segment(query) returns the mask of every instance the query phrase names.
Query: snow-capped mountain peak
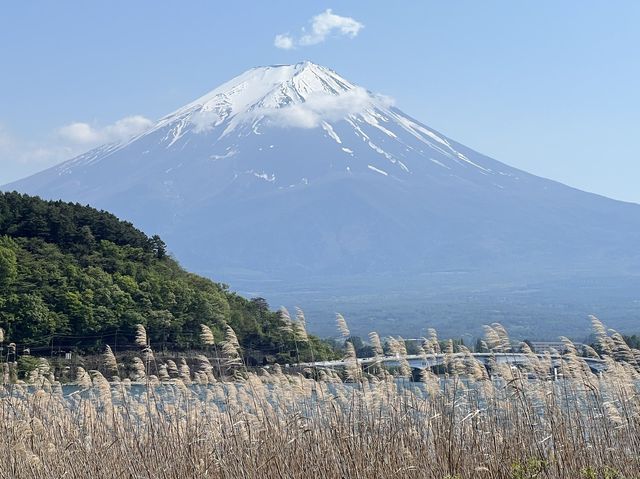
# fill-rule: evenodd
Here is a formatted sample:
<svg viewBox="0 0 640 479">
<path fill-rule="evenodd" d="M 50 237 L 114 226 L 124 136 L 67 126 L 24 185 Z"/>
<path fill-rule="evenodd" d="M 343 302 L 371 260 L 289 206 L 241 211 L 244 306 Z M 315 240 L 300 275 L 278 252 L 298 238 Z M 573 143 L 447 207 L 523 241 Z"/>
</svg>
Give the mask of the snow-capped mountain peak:
<svg viewBox="0 0 640 479">
<path fill-rule="evenodd" d="M 388 97 L 373 93 L 351 82 L 330 69 L 305 60 L 295 65 L 274 65 L 250 69 L 161 119 L 146 132 L 122 144 L 101 147 L 60 166 L 59 173 L 67 174 L 87 164 L 99 163 L 136 144 L 147 157 L 159 158 L 156 150 L 174 152 L 171 156 L 164 153 L 159 157 L 182 158 L 187 151 L 191 163 L 197 158 L 205 157 L 209 161 L 232 160 L 232 169 L 225 172 L 234 178 L 247 176 L 268 181 L 273 188 L 285 188 L 314 181 L 328 174 L 365 174 L 407 181 L 412 172 L 426 169 L 433 175 L 472 176 L 501 173 L 500 182 L 513 175 L 506 169 L 494 172 L 494 163 L 473 161 L 443 136 L 414 120 L 394 107 Z M 163 165 L 169 177 L 185 165 L 185 161 Z M 292 150 L 291 134 L 296 136 L 295 146 Z M 322 154 L 309 156 L 308 151 Z"/>
<path fill-rule="evenodd" d="M 161 119 L 145 132 L 121 144 L 105 145 L 54 168 L 57 175 L 73 177 L 86 167 L 106 162 L 124 162 L 127 171 L 142 167 L 154 170 L 162 187 L 178 197 L 192 192 L 176 192 L 176 178 L 185 171 L 203 168 L 210 182 L 238 184 L 243 178 L 265 184 L 276 190 L 307 185 L 326 177 L 362 175 L 404 182 L 424 182 L 424 177 L 452 177 L 493 188 L 503 188 L 519 178 L 510 168 L 483 157 L 471 158 L 473 152 L 459 147 L 442 135 L 411 118 L 395 107 L 389 98 L 366 90 L 328 68 L 306 61 L 292 65 L 276 65 L 252 68 Z M 483 176 L 493 177 L 489 182 Z"/>
<path fill-rule="evenodd" d="M 253 68 L 236 77 L 174 112 L 162 118 L 152 130 L 164 127 L 169 123 L 182 122 L 181 133 L 184 126 L 193 125 L 195 132 L 201 132 L 213 129 L 224 122 L 230 122 L 223 134 L 228 134 L 241 124 L 260 122 L 266 120 L 277 126 L 309 128 L 320 126 L 321 121 L 340 119 L 354 113 L 363 113 L 367 110 L 386 106 L 389 102 L 385 98 L 371 93 L 345 79 L 332 70 L 308 61 L 292 65 L 276 65 Z"/>
<path fill-rule="evenodd" d="M 574 271 L 614 276 L 619 273 L 638 275 L 640 260 L 636 247 L 640 239 L 640 208 L 585 193 L 505 165 L 457 143 L 402 112 L 386 98 L 366 90 L 329 69 L 309 62 L 292 65 L 277 65 L 251 69 L 159 120 L 146 132 L 121 144 L 105 145 L 55 167 L 4 187 L 49 198 L 77 201 L 108 210 L 136 224 L 148 233 L 161 233 L 172 251 L 187 267 L 253 291 L 296 285 L 292 290 L 340 298 L 344 294 L 334 276 L 344 277 L 359 295 L 363 285 L 377 284 L 382 290 L 405 291 L 407 287 L 430 295 L 424 279 L 433 276 L 434 286 L 472 276 L 473 296 L 484 290 L 486 275 L 494 273 L 500 286 L 522 280 L 524 270 L 533 282 Z M 300 281 L 309 287 L 298 290 Z"/>
<path fill-rule="evenodd" d="M 307 61 L 292 65 L 276 65 L 252 68 L 197 99 L 173 114 L 178 114 L 195 109 L 212 110 L 221 104 L 227 104 L 233 113 L 237 113 L 262 108 L 278 108 L 305 101 L 314 94 L 324 94 L 339 95 L 353 89 L 354 85 L 331 70 L 311 62 Z"/>
</svg>

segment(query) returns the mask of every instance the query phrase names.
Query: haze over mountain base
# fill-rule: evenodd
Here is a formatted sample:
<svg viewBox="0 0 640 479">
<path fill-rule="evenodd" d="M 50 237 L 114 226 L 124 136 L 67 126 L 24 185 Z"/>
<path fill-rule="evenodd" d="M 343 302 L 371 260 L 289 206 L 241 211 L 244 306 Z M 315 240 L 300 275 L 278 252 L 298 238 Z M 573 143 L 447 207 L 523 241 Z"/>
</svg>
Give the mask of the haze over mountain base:
<svg viewBox="0 0 640 479">
<path fill-rule="evenodd" d="M 482 326 L 496 322 L 507 325 L 513 337 L 536 340 L 557 339 L 561 334 L 582 341 L 590 334 L 588 315 L 595 313 L 606 320 L 611 327 L 624 332 L 637 332 L 640 283 L 640 277 L 627 276 L 603 278 L 554 278 L 543 282 L 527 281 L 507 283 L 501 279 L 462 278 L 459 274 L 435 275 L 430 278 L 406 278 L 404 284 L 392 283 L 390 278 L 324 278 L 325 283 L 315 282 L 307 287 L 302 283 L 287 285 L 281 284 L 265 285 L 259 294 L 266 297 L 274 305 L 302 305 L 307 316 L 309 330 L 321 336 L 336 336 L 333 312 L 340 311 L 348 318 L 351 333 L 364 337 L 372 330 L 379 331 L 381 335 L 400 335 L 406 338 L 423 336 L 429 327 L 436 328 L 445 337 L 461 337 L 467 342 L 482 335 Z M 258 294 L 249 288 L 256 284 L 237 280 L 243 294 Z"/>
</svg>

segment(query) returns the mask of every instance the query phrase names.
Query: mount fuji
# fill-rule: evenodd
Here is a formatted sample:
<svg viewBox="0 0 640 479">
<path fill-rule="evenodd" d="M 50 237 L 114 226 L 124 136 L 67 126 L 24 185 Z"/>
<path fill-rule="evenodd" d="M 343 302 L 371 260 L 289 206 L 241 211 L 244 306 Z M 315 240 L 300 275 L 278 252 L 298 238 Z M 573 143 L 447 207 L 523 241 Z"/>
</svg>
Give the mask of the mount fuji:
<svg viewBox="0 0 640 479">
<path fill-rule="evenodd" d="M 374 94 L 322 66 L 305 61 L 295 65 L 277 65 L 251 69 L 165 117 L 141 134 L 123 143 L 105 145 L 35 175 L 3 187 L 48 198 L 80 202 L 111 211 L 148 232 L 161 234 L 176 257 L 187 267 L 268 299 L 309 302 L 311 309 L 333 311 L 352 300 L 374 317 L 391 295 L 399 304 L 431 295 L 455 293 L 455 299 L 439 301 L 449 307 L 492 290 L 500 301 L 515 291 L 575 291 L 575 284 L 612 283 L 637 278 L 640 271 L 640 206 L 587 193 L 511 167 L 469 149 L 403 113 L 385 96 Z M 596 294 L 583 294 L 568 301 L 579 315 L 600 304 Z M 385 312 L 389 332 L 403 324 L 402 319 Z M 636 293 L 628 293 L 622 301 L 636 302 Z M 412 312 L 416 318 L 432 310 L 428 308 Z M 478 322 L 496 318 L 483 313 Z M 549 321 L 559 319 L 555 311 L 548 314 Z M 497 308 L 509 317 L 508 308 Z"/>
</svg>

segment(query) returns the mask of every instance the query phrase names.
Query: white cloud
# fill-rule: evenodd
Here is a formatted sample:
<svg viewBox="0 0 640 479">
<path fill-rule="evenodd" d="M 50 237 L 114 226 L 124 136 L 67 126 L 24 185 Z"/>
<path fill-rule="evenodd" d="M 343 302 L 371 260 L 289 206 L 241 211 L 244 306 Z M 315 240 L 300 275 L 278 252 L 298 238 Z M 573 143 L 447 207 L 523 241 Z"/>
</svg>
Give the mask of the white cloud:
<svg viewBox="0 0 640 479">
<path fill-rule="evenodd" d="M 76 144 L 85 145 L 93 145 L 97 146 L 98 144 L 124 141 L 134 136 L 143 132 L 154 123 L 150 120 L 140 115 L 136 115 L 123 118 L 110 125 L 103 127 L 96 127 L 84 122 L 77 122 L 66 125 L 58 129 L 58 135 L 63 139 Z"/>
<path fill-rule="evenodd" d="M 0 124 L 0 185 L 15 180 L 74 157 L 92 148 L 102 144 L 125 141 L 149 128 L 154 122 L 138 114 L 120 119 L 113 123 L 102 127 L 83 122 L 75 122 L 56 129 L 49 135 L 36 141 L 26 141 L 11 134 Z"/>
<path fill-rule="evenodd" d="M 289 50 L 297 46 L 306 46 L 318 44 L 323 42 L 329 37 L 333 35 L 354 38 L 364 26 L 363 24 L 350 17 L 344 17 L 333 13 L 331 8 L 315 16 L 311 19 L 311 32 L 307 33 L 303 27 L 302 34 L 298 40 L 296 40 L 288 34 L 280 34 L 275 36 L 274 45 L 278 48 Z"/>
<path fill-rule="evenodd" d="M 339 34 L 354 38 L 364 26 L 352 18 L 348 17 L 343 17 L 332 13 L 332 9 L 328 9 L 324 12 L 315 16 L 312 20 L 312 33 L 303 36 L 299 42 L 302 45 L 314 45 L 325 41 L 328 36 L 335 32 Z"/>
<path fill-rule="evenodd" d="M 310 96 L 305 102 L 275 109 L 260 110 L 260 114 L 264 115 L 276 126 L 302 128 L 314 128 L 320 126 L 322 121 L 335 121 L 343 119 L 349 115 L 359 113 L 368 107 L 372 105 L 372 96 L 363 88 L 357 87 L 338 96 L 326 93 L 320 93 Z M 373 101 L 376 105 L 387 106 L 392 105 L 392 99 L 385 96 L 375 96 Z"/>
<path fill-rule="evenodd" d="M 46 164 L 53 159 L 65 159 L 62 155 L 66 155 L 73 151 L 71 147 L 67 145 L 49 141 L 44 141 L 40 143 L 25 141 L 13 135 L 2 125 L 0 125 L 0 163 L 7 169 L 19 169 L 21 165 L 37 164 L 35 165 Z"/>
<path fill-rule="evenodd" d="M 114 138 L 128 139 L 129 137 L 137 135 L 149 129 L 154 123 L 153 121 L 140 115 L 136 115 L 130 116 L 117 121 L 109 127 L 110 134 L 114 136 Z"/>
<path fill-rule="evenodd" d="M 100 140 L 100 134 L 91 127 L 88 123 L 76 122 L 59 128 L 58 133 L 60 137 L 74 143 L 93 143 Z"/>
<path fill-rule="evenodd" d="M 294 48 L 294 41 L 292 37 L 287 34 L 277 34 L 274 40 L 274 46 L 281 49 L 289 50 Z"/>
<path fill-rule="evenodd" d="M 2 185 L 36 172 L 73 156 L 81 151 L 76 151 L 72 148 L 66 145 L 60 145 L 49 142 L 44 142 L 40 144 L 25 141 L 11 134 L 0 125 L 0 185 Z"/>
<path fill-rule="evenodd" d="M 194 126 L 194 133 L 203 133 L 209 131 L 222 122 L 226 117 L 226 113 L 221 114 L 220 110 L 204 110 L 204 109 L 196 112 L 191 116 L 190 121 Z"/>
</svg>

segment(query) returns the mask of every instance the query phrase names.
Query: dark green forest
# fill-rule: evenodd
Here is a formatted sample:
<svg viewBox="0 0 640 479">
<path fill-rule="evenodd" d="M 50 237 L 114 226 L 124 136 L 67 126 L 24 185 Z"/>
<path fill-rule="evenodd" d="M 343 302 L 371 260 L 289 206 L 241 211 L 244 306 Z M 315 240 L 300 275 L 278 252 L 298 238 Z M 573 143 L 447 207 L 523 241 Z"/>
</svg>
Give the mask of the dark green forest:
<svg viewBox="0 0 640 479">
<path fill-rule="evenodd" d="M 28 347 L 32 353 L 47 353 L 71 350 L 85 352 L 97 351 L 109 344 L 117 349 L 132 347 L 137 323 L 146 326 L 153 349 L 181 350 L 200 347 L 201 323 L 210 326 L 217 340 L 222 340 L 224 324 L 229 324 L 235 331 L 249 363 L 287 362 L 311 359 L 311 350 L 317 360 L 333 356 L 330 345 L 312 336 L 309 342 L 297 347 L 292 336 L 281 327 L 280 313 L 272 311 L 263 299 L 248 300 L 230 291 L 228 287 L 185 271 L 167 254 L 165 245 L 158 236 L 149 237 L 129 223 L 120 220 L 112 214 L 86 206 L 50 200 L 14 193 L 0 193 L 0 326 L 5 332 L 5 342 L 15 342 L 20 350 Z"/>
</svg>

